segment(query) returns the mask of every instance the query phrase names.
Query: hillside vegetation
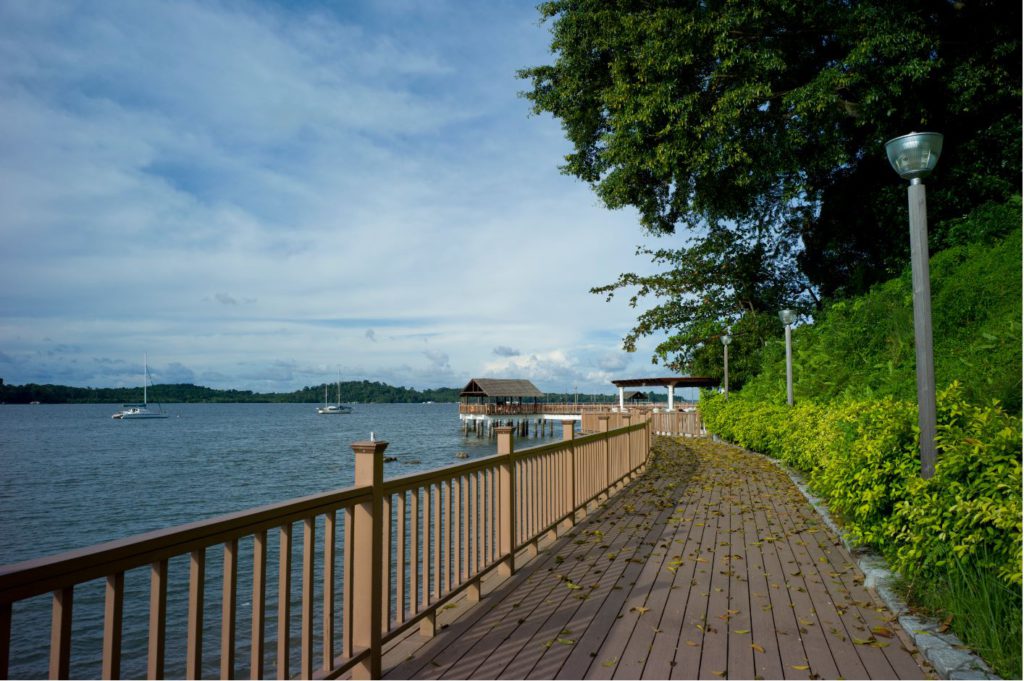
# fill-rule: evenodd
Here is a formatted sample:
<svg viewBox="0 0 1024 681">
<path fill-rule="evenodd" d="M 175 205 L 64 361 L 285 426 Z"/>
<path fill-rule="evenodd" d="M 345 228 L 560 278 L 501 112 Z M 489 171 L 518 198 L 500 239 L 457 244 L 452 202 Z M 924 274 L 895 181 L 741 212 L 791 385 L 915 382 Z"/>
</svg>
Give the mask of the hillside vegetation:
<svg viewBox="0 0 1024 681">
<path fill-rule="evenodd" d="M 861 297 L 831 303 L 812 322 L 793 329 L 795 407 L 786 405 L 783 342 L 771 343 L 760 352 L 760 372 L 729 397 L 705 392 L 700 405 L 709 430 L 730 441 L 780 459 L 807 474 L 811 489 L 825 499 L 854 539 L 883 553 L 906 580 L 909 595 L 919 606 L 939 613 L 965 641 L 1007 678 L 1020 678 L 1022 545 L 1021 464 L 1021 204 L 1019 199 L 1003 205 L 987 206 L 952 226 L 946 248 L 931 258 L 934 342 L 938 397 L 938 459 L 934 478 L 920 478 L 911 274 L 877 285 Z"/>
</svg>

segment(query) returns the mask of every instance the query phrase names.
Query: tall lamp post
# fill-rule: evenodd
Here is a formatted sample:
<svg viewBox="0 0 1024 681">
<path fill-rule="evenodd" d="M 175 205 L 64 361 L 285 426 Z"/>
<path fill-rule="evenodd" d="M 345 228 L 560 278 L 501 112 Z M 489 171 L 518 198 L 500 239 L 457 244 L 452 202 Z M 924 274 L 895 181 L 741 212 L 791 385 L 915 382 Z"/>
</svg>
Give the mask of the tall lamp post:
<svg viewBox="0 0 1024 681">
<path fill-rule="evenodd" d="M 791 334 L 792 324 L 796 321 L 797 315 L 796 311 L 792 309 L 784 309 L 779 312 L 779 318 L 785 326 L 786 354 L 787 401 L 788 405 L 792 406 L 794 404 L 793 383 L 792 356 L 792 347 Z"/>
<path fill-rule="evenodd" d="M 727 333 L 720 337 L 723 345 L 724 355 L 724 392 L 726 399 L 728 398 L 729 388 L 728 357 L 728 347 L 731 341 L 731 335 Z"/>
<path fill-rule="evenodd" d="M 918 406 L 921 460 L 921 476 L 926 479 L 933 477 L 936 460 L 936 405 L 932 334 L 927 225 L 926 192 L 922 179 L 934 170 L 942 149 L 943 135 L 939 133 L 925 132 L 909 134 L 889 140 L 886 144 L 886 151 L 890 164 L 901 177 L 910 181 L 908 189 L 909 219 L 911 250 Z"/>
</svg>

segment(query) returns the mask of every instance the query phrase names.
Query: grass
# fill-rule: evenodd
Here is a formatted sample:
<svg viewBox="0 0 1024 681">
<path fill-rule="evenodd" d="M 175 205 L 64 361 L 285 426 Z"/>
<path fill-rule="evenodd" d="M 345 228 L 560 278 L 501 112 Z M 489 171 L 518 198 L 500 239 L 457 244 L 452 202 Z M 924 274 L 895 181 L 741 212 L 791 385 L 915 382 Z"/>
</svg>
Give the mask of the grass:
<svg viewBox="0 0 1024 681">
<path fill-rule="evenodd" d="M 1011 587 L 992 573 L 979 569 L 972 561 L 953 560 L 945 573 L 930 580 L 920 580 L 914 583 L 902 583 L 909 603 L 925 613 L 941 620 L 971 648 L 981 656 L 1003 678 L 1018 679 L 1022 678 L 1022 605 L 1021 590 L 1017 587 Z"/>
</svg>

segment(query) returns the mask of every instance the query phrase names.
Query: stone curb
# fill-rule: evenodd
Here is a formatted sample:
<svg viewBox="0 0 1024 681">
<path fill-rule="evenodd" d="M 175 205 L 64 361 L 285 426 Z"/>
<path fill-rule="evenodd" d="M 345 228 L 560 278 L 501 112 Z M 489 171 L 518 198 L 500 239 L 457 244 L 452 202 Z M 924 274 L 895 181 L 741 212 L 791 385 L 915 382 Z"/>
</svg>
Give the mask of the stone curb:
<svg viewBox="0 0 1024 681">
<path fill-rule="evenodd" d="M 743 449 L 749 453 L 765 458 L 786 473 L 827 525 L 840 539 L 857 561 L 858 566 L 865 575 L 864 586 L 875 591 L 885 605 L 896 615 L 901 626 L 914 642 L 923 656 L 933 667 L 940 678 L 954 680 L 993 680 L 1000 679 L 982 659 L 967 648 L 954 633 L 940 631 L 941 625 L 937 620 L 915 616 L 907 604 L 891 586 L 895 577 L 883 557 L 863 547 L 852 543 L 848 535 L 833 520 L 825 503 L 809 491 L 803 476 L 782 462 L 766 455 Z"/>
</svg>

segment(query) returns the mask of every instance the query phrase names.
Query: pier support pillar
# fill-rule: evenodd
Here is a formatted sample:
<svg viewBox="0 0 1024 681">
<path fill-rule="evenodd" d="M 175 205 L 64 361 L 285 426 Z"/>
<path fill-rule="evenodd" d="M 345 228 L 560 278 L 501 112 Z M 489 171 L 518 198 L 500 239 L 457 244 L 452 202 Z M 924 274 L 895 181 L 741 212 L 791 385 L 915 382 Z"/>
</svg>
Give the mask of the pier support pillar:
<svg viewBox="0 0 1024 681">
<path fill-rule="evenodd" d="M 353 516 L 353 534 L 349 548 L 353 557 L 352 643 L 354 651 L 369 650 L 369 655 L 352 669 L 352 679 L 375 679 L 381 677 L 381 659 L 383 618 L 382 595 L 384 589 L 382 563 L 383 545 L 383 454 L 389 443 L 373 440 L 357 442 L 351 445 L 355 455 L 355 486 L 372 488 L 372 500 L 355 505 Z"/>
</svg>

